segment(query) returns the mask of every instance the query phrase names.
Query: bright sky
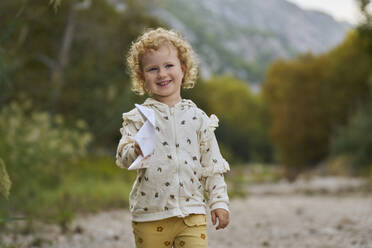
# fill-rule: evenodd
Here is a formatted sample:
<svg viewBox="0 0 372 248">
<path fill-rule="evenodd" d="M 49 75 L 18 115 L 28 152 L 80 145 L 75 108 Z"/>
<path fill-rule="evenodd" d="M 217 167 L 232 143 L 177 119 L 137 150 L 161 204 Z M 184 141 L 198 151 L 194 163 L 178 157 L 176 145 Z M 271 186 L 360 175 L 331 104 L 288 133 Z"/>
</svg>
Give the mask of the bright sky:
<svg viewBox="0 0 372 248">
<path fill-rule="evenodd" d="M 336 20 L 347 21 L 353 24 L 357 23 L 360 16 L 358 8 L 357 0 L 287 0 L 292 2 L 305 9 L 309 9 L 320 10 L 329 14 L 333 16 Z"/>
</svg>

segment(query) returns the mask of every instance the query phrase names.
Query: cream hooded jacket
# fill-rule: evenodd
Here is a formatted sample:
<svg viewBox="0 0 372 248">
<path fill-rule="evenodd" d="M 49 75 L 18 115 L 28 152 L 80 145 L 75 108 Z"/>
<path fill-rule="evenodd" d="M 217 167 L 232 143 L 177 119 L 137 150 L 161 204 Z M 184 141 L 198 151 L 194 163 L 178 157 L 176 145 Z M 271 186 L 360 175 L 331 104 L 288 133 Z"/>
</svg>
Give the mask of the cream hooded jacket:
<svg viewBox="0 0 372 248">
<path fill-rule="evenodd" d="M 184 217 L 190 214 L 206 214 L 207 205 L 211 210 L 219 208 L 228 209 L 229 200 L 224 175 L 229 170 L 229 166 L 225 159 L 221 156 L 215 135 L 214 130 L 218 125 L 218 119 L 214 114 L 209 117 L 190 100 L 182 100 L 172 107 L 148 97 L 142 105 L 154 110 L 156 118 L 156 133 L 155 148 L 153 154 L 142 162 L 150 164 L 148 168 L 137 170 L 137 177 L 135 181 L 129 198 L 132 221 L 151 221 L 163 219 L 175 216 Z M 116 164 L 122 168 L 128 168 L 137 156 L 134 150 L 134 137 L 144 122 L 137 108 L 123 114 L 123 126 L 120 130 L 122 135 L 116 152 Z"/>
</svg>

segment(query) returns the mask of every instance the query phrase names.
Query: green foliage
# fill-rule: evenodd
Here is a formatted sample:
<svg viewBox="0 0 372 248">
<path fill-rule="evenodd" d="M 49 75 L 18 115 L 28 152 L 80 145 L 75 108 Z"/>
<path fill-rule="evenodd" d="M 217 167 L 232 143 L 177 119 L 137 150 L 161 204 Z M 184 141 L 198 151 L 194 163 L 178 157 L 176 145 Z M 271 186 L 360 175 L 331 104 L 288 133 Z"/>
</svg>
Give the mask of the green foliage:
<svg viewBox="0 0 372 248">
<path fill-rule="evenodd" d="M 77 120 L 75 129 L 67 128 L 63 126 L 63 120 L 61 116 L 57 116 L 53 119 L 48 113 L 31 111 L 32 104 L 26 99 L 22 105 L 14 102 L 8 106 L 4 107 L 0 113 L 0 157 L 2 157 L 7 165 L 8 171 L 13 184 L 11 197 L 9 203 L 15 213 L 19 211 L 25 214 L 31 214 L 35 207 L 35 201 L 41 197 L 39 193 L 47 189 L 56 189 L 64 179 L 63 173 L 67 165 L 86 153 L 87 146 L 91 139 L 91 135 L 85 131 L 85 125 L 83 121 Z"/>
<path fill-rule="evenodd" d="M 0 245 L 2 245 L 2 246 L 0 247 L 5 248 L 20 248 L 20 246 L 18 245 L 3 245 L 1 243 L 0 241 Z"/>
<path fill-rule="evenodd" d="M 61 4 L 62 0 L 50 0 L 49 5 L 50 3 L 53 7 L 55 11 L 57 11 Z"/>
<path fill-rule="evenodd" d="M 364 20 L 359 27 L 361 29 L 367 30 L 368 28 L 371 32 L 372 30 L 372 15 L 369 9 L 372 5 L 372 2 L 369 0 L 358 0 L 360 11 L 364 18 Z"/>
<path fill-rule="evenodd" d="M 55 12 L 52 5 L 48 5 L 49 1 L 39 0 L 29 1 L 17 0 L 11 1 L 0 1 L 0 13 L 2 17 L 0 28 L 5 33 L 0 45 L 0 72 L 4 70 L 5 74 L 0 74 L 8 80 L 0 83 L 0 109 L 11 101 L 21 99 L 21 95 L 26 95 L 33 100 L 35 109 L 63 115 L 67 125 L 73 127 L 76 119 L 83 119 L 88 125 L 88 129 L 101 142 L 94 142 L 93 147 L 108 150 L 113 150 L 115 145 L 113 141 L 118 139 L 118 126 L 121 122 L 121 114 L 133 107 L 133 96 L 130 90 L 130 80 L 124 64 L 126 54 L 132 41 L 146 28 L 162 25 L 148 14 L 142 1 L 126 1 L 126 8 L 121 11 L 117 11 L 112 4 L 105 0 L 85 1 L 90 3 L 84 9 L 78 0 L 63 0 Z M 61 1 L 53 1 L 54 4 Z"/>
<path fill-rule="evenodd" d="M 248 84 L 229 76 L 222 77 L 214 77 L 199 86 L 196 90 L 195 95 L 197 103 L 209 114 L 216 114 L 220 121 L 219 126 L 216 130 L 216 135 L 223 148 L 222 151 L 234 160 L 229 162 L 244 161 L 271 161 L 271 147 L 266 136 L 268 123 L 267 122 L 266 108 L 264 103 L 259 95 L 254 95 L 250 90 Z"/>
<path fill-rule="evenodd" d="M 28 233 L 33 230 L 32 221 L 35 216 L 40 220 L 47 222 L 56 223 L 60 225 L 63 231 L 68 230 L 70 222 L 76 213 L 86 213 L 99 211 L 106 209 L 127 208 L 129 195 L 131 188 L 136 176 L 136 172 L 123 170 L 117 167 L 114 163 L 112 157 L 106 157 L 88 156 L 69 163 L 65 163 L 65 168 L 61 175 L 63 179 L 57 187 L 41 187 L 36 191 L 37 195 L 32 199 L 27 198 L 23 200 L 26 206 L 17 206 L 17 211 L 20 215 L 26 213 L 26 219 L 31 222 L 27 226 Z M 19 218 L 5 218 L 4 221 L 9 222 L 15 220 L 19 220 Z M 14 208 L 14 203 L 9 207 Z M 2 220 L 0 217 L 0 225 Z"/>
<path fill-rule="evenodd" d="M 279 161 L 287 164 L 291 166 L 298 166 L 306 162 L 314 163 L 321 152 L 320 156 L 324 155 L 325 133 L 327 133 L 327 127 L 321 120 L 327 116 L 324 106 L 327 99 L 321 98 L 317 94 L 319 85 L 322 85 L 320 79 L 323 75 L 321 71 L 326 62 L 315 64 L 315 58 L 311 55 L 307 55 L 302 57 L 295 61 L 280 61 L 273 65 L 268 72 L 264 89 L 264 93 L 267 100 L 272 121 L 271 128 L 271 134 L 278 152 Z"/>
<path fill-rule="evenodd" d="M 88 157 L 77 160 L 73 163 L 67 164 L 63 175 L 64 179 L 58 187 L 53 189 L 41 189 L 39 193 L 40 195 L 37 200 L 40 204 L 37 209 L 32 209 L 40 218 L 54 222 L 59 224 L 63 229 L 67 230 L 70 221 L 76 213 L 81 213 L 94 212 L 105 209 L 127 208 L 130 190 L 136 176 L 135 172 L 124 172 L 115 165 L 111 157 Z M 59 206 L 55 209 L 53 206 Z"/>
<path fill-rule="evenodd" d="M 2 159 L 0 157 L 0 195 L 1 195 L 7 199 L 8 199 L 11 186 L 11 182 L 8 174 L 4 163 Z"/>
<path fill-rule="evenodd" d="M 329 153 L 330 138 L 336 126 L 345 123 L 351 113 L 369 97 L 368 80 L 372 63 L 362 45 L 363 41 L 356 32 L 351 32 L 342 44 L 329 52 L 319 56 L 308 54 L 289 61 L 279 61 L 272 65 L 268 71 L 264 87 L 264 95 L 267 102 L 272 124 L 270 130 L 272 139 L 275 145 L 278 160 L 293 171 L 300 170 L 305 167 L 312 167 L 325 158 Z"/>
<path fill-rule="evenodd" d="M 128 203 L 128 199 L 132 184 L 136 176 L 136 172 L 124 171 L 116 166 L 112 158 L 110 157 L 95 157 L 82 159 L 73 166 L 71 166 L 66 174 L 66 179 L 61 187 L 59 187 L 58 192 L 68 198 L 67 203 L 74 211 L 90 212 L 97 211 L 101 209 L 126 208 Z"/>
<path fill-rule="evenodd" d="M 372 105 L 371 103 L 366 106 L 360 108 L 355 114 L 351 115 L 350 120 L 348 124 L 338 129 L 335 136 L 333 138 L 331 144 L 331 151 L 333 156 L 344 154 L 348 155 L 351 159 L 351 164 L 352 162 L 354 172 L 359 173 L 365 173 L 372 169 L 372 132 L 371 134 L 372 126 Z"/>
<path fill-rule="evenodd" d="M 226 179 L 228 186 L 229 192 L 229 196 L 234 197 L 242 197 L 246 196 L 249 185 L 252 184 L 271 183 L 278 182 L 283 176 L 280 168 L 266 164 L 252 163 L 248 164 L 235 164 L 232 170 L 226 175 Z"/>
<path fill-rule="evenodd" d="M 77 121 L 75 129 L 65 128 L 63 118 L 57 115 L 54 119 L 47 113 L 31 111 L 32 107 L 30 102 L 26 101 L 22 104 L 13 103 L 5 107 L 0 114 L 0 154 L 4 159 L 9 167 L 9 174 L 13 183 L 12 193 L 8 202 L 0 201 L 0 208 L 9 210 L 0 213 L 0 222 L 8 222 L 20 218 L 12 218 L 8 216 L 25 216 L 28 222 L 37 217 L 45 221 L 57 223 L 65 230 L 76 212 L 89 212 L 112 208 L 127 207 L 127 201 L 131 187 L 136 175 L 132 172 L 121 173 L 122 170 L 115 165 L 112 157 L 89 157 L 86 152 L 87 146 L 92 136 L 85 131 L 86 127 L 83 121 Z M 82 155 L 87 157 L 82 159 Z"/>
</svg>

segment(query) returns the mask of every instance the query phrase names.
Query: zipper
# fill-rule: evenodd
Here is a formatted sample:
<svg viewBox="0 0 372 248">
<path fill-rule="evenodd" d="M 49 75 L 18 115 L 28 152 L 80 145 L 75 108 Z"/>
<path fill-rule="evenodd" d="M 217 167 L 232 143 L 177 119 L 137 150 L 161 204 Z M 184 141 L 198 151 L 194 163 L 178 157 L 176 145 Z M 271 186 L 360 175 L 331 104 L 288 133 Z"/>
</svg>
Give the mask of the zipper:
<svg viewBox="0 0 372 248">
<path fill-rule="evenodd" d="M 174 111 L 174 107 L 170 107 L 169 109 L 171 117 L 172 117 L 172 128 L 174 140 L 174 142 L 172 146 L 173 151 L 174 149 L 175 164 L 176 162 L 177 172 L 177 176 L 178 180 L 177 184 L 179 188 L 178 192 L 177 203 L 179 209 L 180 209 L 183 215 L 183 212 L 180 206 L 180 203 L 181 187 L 179 186 L 180 182 L 180 176 L 178 158 L 176 144 L 177 144 L 176 127 L 176 123 Z"/>
</svg>

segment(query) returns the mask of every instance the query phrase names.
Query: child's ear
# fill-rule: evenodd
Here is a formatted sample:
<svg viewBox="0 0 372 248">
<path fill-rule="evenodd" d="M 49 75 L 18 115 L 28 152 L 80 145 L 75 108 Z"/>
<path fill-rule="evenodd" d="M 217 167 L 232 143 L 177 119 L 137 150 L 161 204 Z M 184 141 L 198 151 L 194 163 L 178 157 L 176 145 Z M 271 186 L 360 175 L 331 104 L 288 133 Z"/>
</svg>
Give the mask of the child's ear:
<svg viewBox="0 0 372 248">
<path fill-rule="evenodd" d="M 181 84 L 183 85 L 185 77 L 186 71 L 186 66 L 183 64 L 181 64 L 181 68 L 183 76 L 182 74 L 182 83 Z"/>
<path fill-rule="evenodd" d="M 185 76 L 186 70 L 186 65 L 182 63 L 181 65 L 181 69 L 183 73 L 183 76 Z"/>
</svg>

